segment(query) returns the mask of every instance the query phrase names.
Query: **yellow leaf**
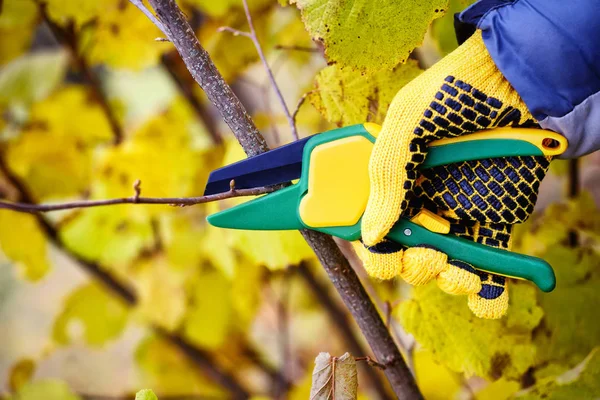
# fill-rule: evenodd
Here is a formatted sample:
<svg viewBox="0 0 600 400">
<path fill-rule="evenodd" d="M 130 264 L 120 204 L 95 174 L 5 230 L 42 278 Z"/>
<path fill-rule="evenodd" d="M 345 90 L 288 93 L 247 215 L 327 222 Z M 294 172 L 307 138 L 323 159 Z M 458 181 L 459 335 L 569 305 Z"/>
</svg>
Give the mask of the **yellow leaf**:
<svg viewBox="0 0 600 400">
<path fill-rule="evenodd" d="M 406 65 L 399 66 L 391 71 L 382 71 L 368 75 L 346 68 L 342 69 L 339 65 L 331 65 L 320 71 L 315 80 L 317 91 L 310 95 L 310 99 L 313 104 L 327 120 L 340 126 L 362 123 L 369 121 L 377 123 L 382 123 L 390 103 L 398 90 L 421 73 L 421 71 L 414 60 L 410 60 Z"/>
<path fill-rule="evenodd" d="M 431 400 L 444 400 L 454 398 L 461 389 L 461 377 L 457 374 L 450 371 L 435 360 L 433 355 L 428 351 L 421 350 L 414 352 L 413 357 L 414 362 L 415 374 L 418 386 L 426 399 Z"/>
<path fill-rule="evenodd" d="M 11 400 L 38 400 L 42 399 L 47 400 L 81 400 L 81 397 L 72 391 L 67 384 L 61 381 L 53 379 L 44 379 L 24 384 L 16 394 L 8 399 Z"/>
<path fill-rule="evenodd" d="M 0 14 L 0 66 L 18 56 L 28 49 L 34 34 L 37 16 L 37 7 L 34 1 L 30 0 L 8 0 L 3 3 L 2 11 Z"/>
<path fill-rule="evenodd" d="M 185 288 L 186 276 L 179 271 L 173 270 L 163 257 L 154 257 L 150 259 L 144 259 L 134 265 L 129 275 L 133 277 L 139 300 L 136 308 L 147 318 L 155 324 L 161 326 L 170 331 L 174 330 L 178 326 L 186 311 L 186 301 Z"/>
<path fill-rule="evenodd" d="M 203 348 L 210 349 L 216 349 L 224 344 L 226 340 L 233 321 L 233 313 L 231 297 L 231 284 L 220 271 L 208 270 L 202 273 L 192 287 L 191 294 L 191 305 L 186 315 L 184 323 L 184 334 L 189 340 Z"/>
<path fill-rule="evenodd" d="M 107 7 L 98 2 L 103 9 L 97 11 L 97 21 L 90 38 L 89 60 L 93 63 L 104 63 L 116 68 L 142 69 L 157 64 L 162 53 L 172 49 L 172 45 L 168 43 L 156 42 L 155 38 L 164 36 L 141 11 L 127 1 L 121 1 L 114 5 Z"/>
<path fill-rule="evenodd" d="M 8 143 L 6 159 L 12 171 L 27 182 L 29 188 L 37 198 L 42 200 L 77 195 L 88 187 L 92 163 L 92 154 L 95 147 L 100 144 L 109 143 L 112 139 L 111 129 L 105 116 L 99 105 L 92 103 L 88 90 L 78 86 L 67 86 L 44 100 L 34 105 L 31 111 L 31 118 L 25 130 L 15 139 Z"/>
<path fill-rule="evenodd" d="M 88 284 L 77 289 L 69 295 L 64 304 L 64 308 L 55 321 L 53 328 L 53 337 L 56 342 L 63 345 L 76 341 L 81 337 L 88 344 L 92 346 L 101 346 L 107 342 L 120 336 L 126 326 L 128 317 L 128 311 L 125 305 L 102 288 L 96 284 Z"/>
<path fill-rule="evenodd" d="M 533 400 L 544 399 L 551 400 L 574 399 L 592 399 L 597 398 L 600 394 L 600 347 L 596 347 L 581 363 L 572 369 L 557 377 L 544 379 L 536 383 L 535 386 L 516 396 L 517 399 L 526 399 Z"/>
<path fill-rule="evenodd" d="M 181 98 L 177 98 L 166 111 L 146 122 L 132 133 L 120 146 L 107 149 L 98 157 L 96 171 L 97 183 L 94 187 L 94 197 L 116 197 L 131 196 L 133 192 L 132 185 L 137 179 L 141 180 L 142 196 L 171 197 L 199 195 L 191 192 L 200 171 L 211 167 L 203 162 L 205 151 L 198 143 L 205 132 L 194 129 L 195 119 L 189 105 Z M 153 210 L 162 211 L 171 208 L 167 207 L 139 208 L 140 214 L 146 215 Z"/>
<path fill-rule="evenodd" d="M 232 280 L 232 304 L 236 314 L 236 326 L 239 330 L 244 331 L 249 328 L 260 307 L 262 297 L 260 289 L 263 281 L 263 276 L 265 272 L 264 267 L 258 265 L 245 262 L 242 261 L 236 264 L 236 268 L 235 275 Z"/>
<path fill-rule="evenodd" d="M 131 206 L 125 206 L 104 207 L 92 208 L 83 210 L 74 217 L 69 219 L 61 225 L 60 235 L 68 248 L 87 259 L 98 261 L 99 263 L 110 267 L 113 272 L 126 278 L 126 273 L 122 267 L 137 257 L 142 250 L 153 246 L 153 235 L 151 223 L 148 218 L 132 215 Z"/>
<path fill-rule="evenodd" d="M 250 261 L 257 264 L 264 265 L 273 270 L 283 269 L 288 266 L 297 264 L 305 260 L 311 260 L 315 258 L 314 254 L 299 232 L 295 231 L 255 231 L 235 230 L 228 233 L 233 247 L 244 254 Z"/>
<path fill-rule="evenodd" d="M 150 387 L 165 396 L 188 396 L 196 394 L 208 397 L 219 398 L 225 397 L 224 391 L 210 380 L 199 374 L 196 366 L 192 365 L 182 352 L 160 338 L 151 336 L 142 340 L 135 352 L 135 359 L 141 372 L 142 382 L 144 386 Z"/>
<path fill-rule="evenodd" d="M 531 338 L 531 332 L 539 323 L 542 316 L 539 306 L 535 305 L 535 290 L 531 290 L 527 284 L 511 282 L 511 303 L 508 317 L 500 320 L 486 320 L 475 317 L 468 308 L 465 296 L 450 296 L 439 289 L 435 283 L 414 288 L 412 299 L 402 303 L 399 309 L 401 321 L 406 330 L 414 335 L 418 342 L 433 354 L 435 359 L 451 370 L 469 375 L 475 374 L 493 379 L 504 377 L 518 378 L 536 362 L 536 350 Z M 510 314 L 518 315 L 519 321 Z M 513 299 L 520 299 L 519 304 Z"/>
<path fill-rule="evenodd" d="M 593 305 L 600 304 L 600 255 L 580 249 L 555 246 L 542 256 L 553 266 L 557 279 L 557 286 L 554 291 L 540 296 L 539 301 L 544 310 L 544 323 L 536 336 L 536 343 L 539 349 L 539 362 L 552 362 L 560 364 L 564 370 L 573 366 L 589 353 L 599 343 L 600 333 L 600 322 L 597 317 L 597 310 Z"/>
<path fill-rule="evenodd" d="M 48 246 L 45 235 L 37 223 L 36 218 L 32 215 L 5 210 L 0 210 L 0 248 L 6 257 L 16 262 L 24 277 L 29 280 L 36 281 L 44 277 L 50 268 L 47 254 Z"/>
<path fill-rule="evenodd" d="M 62 25 L 65 25 L 72 21 L 79 27 L 100 15 L 108 9 L 115 7 L 119 4 L 120 0 L 81 0 L 77 1 L 67 0 L 45 0 L 44 3 L 47 4 L 47 12 L 52 20 Z"/>
<path fill-rule="evenodd" d="M 518 382 L 501 379 L 500 380 L 493 382 L 487 386 L 483 389 L 477 392 L 475 396 L 476 400 L 507 400 L 513 398 L 514 394 L 522 387 Z"/>
<path fill-rule="evenodd" d="M 411 51 L 420 44 L 431 21 L 442 16 L 448 4 L 448 0 L 434 0 L 425 2 L 416 0 L 367 0 L 359 2 L 350 2 L 342 0 L 292 0 L 302 12 L 302 18 L 306 27 L 313 39 L 323 43 L 328 61 L 355 69 L 372 71 L 384 69 L 391 69 L 407 60 Z"/>
<path fill-rule="evenodd" d="M 185 3 L 191 6 L 198 7 L 202 12 L 211 17 L 225 17 L 225 16 L 237 13 L 243 13 L 242 4 L 242 0 L 221 0 L 217 1 L 211 0 L 184 0 Z M 271 3 L 271 0 L 248 0 L 249 7 L 251 11 L 257 10 Z"/>
</svg>

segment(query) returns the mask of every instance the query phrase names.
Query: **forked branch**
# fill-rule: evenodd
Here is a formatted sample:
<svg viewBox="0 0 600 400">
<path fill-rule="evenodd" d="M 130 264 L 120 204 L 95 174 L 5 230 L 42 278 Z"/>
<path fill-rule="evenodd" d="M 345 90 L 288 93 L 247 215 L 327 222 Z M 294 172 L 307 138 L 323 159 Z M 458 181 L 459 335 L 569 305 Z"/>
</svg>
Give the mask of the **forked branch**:
<svg viewBox="0 0 600 400">
<path fill-rule="evenodd" d="M 370 299 L 356 274 L 331 237 L 315 231 L 303 230 L 302 234 L 315 252 L 343 300 L 361 329 L 372 349 L 378 363 L 386 366 L 385 373 L 396 395 L 403 399 L 420 399 L 422 396 L 409 370 L 384 323 Z M 148 0 L 165 28 L 167 36 L 179 52 L 193 77 L 200 85 L 231 128 L 239 142 L 249 156 L 262 153 L 268 150 L 266 143 L 242 105 L 226 83 L 207 53 L 198 41 L 185 17 L 174 0 Z"/>
</svg>

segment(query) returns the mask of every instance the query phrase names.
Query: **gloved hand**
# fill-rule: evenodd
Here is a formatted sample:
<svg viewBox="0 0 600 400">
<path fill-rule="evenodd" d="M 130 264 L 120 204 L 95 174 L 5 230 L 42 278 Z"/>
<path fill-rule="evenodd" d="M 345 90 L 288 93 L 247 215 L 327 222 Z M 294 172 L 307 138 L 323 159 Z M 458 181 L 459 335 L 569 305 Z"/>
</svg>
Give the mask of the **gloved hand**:
<svg viewBox="0 0 600 400">
<path fill-rule="evenodd" d="M 412 284 L 424 284 L 435 278 L 442 289 L 452 294 L 468 294 L 470 307 L 477 316 L 485 318 L 500 318 L 509 306 L 505 278 L 476 271 L 474 267 L 459 260 L 449 260 L 445 254 L 426 246 L 402 249 L 383 239 L 401 215 L 409 216 L 424 207 L 451 220 L 451 234 L 468 237 L 482 244 L 508 249 L 510 245 L 510 229 L 512 224 L 524 221 L 533 210 L 539 185 L 549 165 L 549 160 L 543 157 L 518 157 L 471 162 L 434 168 L 422 173 L 418 172 L 419 165 L 425 160 L 427 142 L 467 134 L 480 130 L 508 126 L 536 126 L 536 122 L 520 97 L 498 69 L 488 52 L 478 31 L 453 52 L 400 90 L 391 104 L 371 157 L 369 169 L 371 184 L 370 198 L 362 221 L 362 239 L 367 251 L 361 252 L 368 273 L 376 278 L 389 279 L 399 275 Z"/>
</svg>

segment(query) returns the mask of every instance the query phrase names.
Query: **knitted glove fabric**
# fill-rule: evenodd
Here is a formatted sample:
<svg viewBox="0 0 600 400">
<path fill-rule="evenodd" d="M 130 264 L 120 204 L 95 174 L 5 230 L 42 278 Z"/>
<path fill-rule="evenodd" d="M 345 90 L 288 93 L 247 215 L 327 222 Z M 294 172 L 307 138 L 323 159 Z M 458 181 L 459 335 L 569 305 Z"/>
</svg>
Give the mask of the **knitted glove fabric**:
<svg viewBox="0 0 600 400">
<path fill-rule="evenodd" d="M 469 294 L 469 305 L 476 315 L 486 318 L 498 318 L 505 313 L 508 303 L 505 278 L 477 272 L 472 266 L 458 260 L 448 260 L 445 254 L 424 246 L 404 250 L 383 239 L 401 215 L 409 215 L 420 208 L 408 202 L 429 201 L 428 207 L 453 221 L 451 233 L 461 235 L 484 244 L 505 248 L 509 247 L 511 224 L 524 221 L 533 209 L 537 195 L 537 187 L 548 166 L 548 160 L 542 157 L 515 157 L 508 161 L 469 162 L 459 165 L 434 168 L 420 175 L 418 169 L 425 158 L 428 143 L 434 140 L 458 136 L 484 129 L 507 126 L 535 126 L 535 122 L 522 100 L 497 68 L 486 49 L 479 31 L 457 49 L 399 91 L 391 105 L 374 147 L 369 166 L 371 188 L 369 201 L 362 221 L 362 240 L 367 249 L 361 252 L 369 275 L 386 280 L 399 275 L 412 284 L 424 284 L 435 278 L 442 289 L 452 294 Z M 509 181 L 513 187 L 503 187 Z"/>
</svg>

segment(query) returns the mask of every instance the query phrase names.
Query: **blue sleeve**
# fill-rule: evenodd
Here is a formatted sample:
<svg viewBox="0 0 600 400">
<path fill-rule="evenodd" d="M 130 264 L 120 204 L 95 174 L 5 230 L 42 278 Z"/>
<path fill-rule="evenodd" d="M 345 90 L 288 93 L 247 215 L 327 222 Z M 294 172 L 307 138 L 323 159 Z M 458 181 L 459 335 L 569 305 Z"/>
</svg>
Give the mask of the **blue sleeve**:
<svg viewBox="0 0 600 400">
<path fill-rule="evenodd" d="M 600 0 L 481 0 L 458 15 L 459 22 L 473 26 L 481 30 L 486 47 L 500 70 L 520 95 L 533 115 L 543 128 L 559 132 L 569 140 L 569 148 L 563 157 L 576 157 L 600 149 Z"/>
</svg>

